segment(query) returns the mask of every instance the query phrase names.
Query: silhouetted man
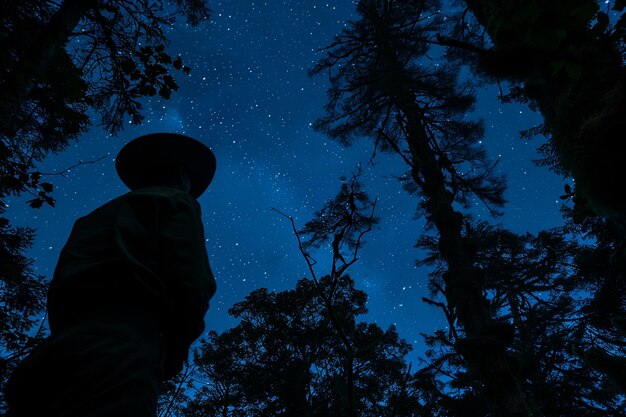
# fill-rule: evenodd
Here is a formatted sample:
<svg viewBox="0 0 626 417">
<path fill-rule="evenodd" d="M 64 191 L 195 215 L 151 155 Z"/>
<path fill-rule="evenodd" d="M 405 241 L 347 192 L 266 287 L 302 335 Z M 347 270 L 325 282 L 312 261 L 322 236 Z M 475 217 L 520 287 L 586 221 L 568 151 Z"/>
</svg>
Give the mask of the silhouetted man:
<svg viewBox="0 0 626 417">
<path fill-rule="evenodd" d="M 207 188 L 213 177 L 216 165 L 213 153 L 201 143 L 183 135 L 162 133 L 143 136 L 128 143 L 120 152 L 116 161 L 117 174 L 132 191 L 111 201 L 76 221 L 70 236 L 60 255 L 48 295 L 48 313 L 51 335 L 20 364 L 9 381 L 6 392 L 11 417 L 59 416 L 70 417 L 155 416 L 160 383 L 181 370 L 191 344 L 204 331 L 204 316 L 217 287 L 207 257 L 199 203 L 195 201 Z"/>
</svg>

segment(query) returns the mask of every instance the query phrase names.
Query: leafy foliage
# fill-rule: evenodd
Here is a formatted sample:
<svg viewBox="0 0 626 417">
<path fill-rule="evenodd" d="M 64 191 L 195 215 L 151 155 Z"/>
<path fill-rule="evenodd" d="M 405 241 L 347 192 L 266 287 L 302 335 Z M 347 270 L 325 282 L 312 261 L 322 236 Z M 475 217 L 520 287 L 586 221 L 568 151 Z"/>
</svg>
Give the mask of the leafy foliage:
<svg viewBox="0 0 626 417">
<path fill-rule="evenodd" d="M 127 115 L 134 124 L 143 120 L 140 98 L 158 95 L 166 100 L 179 88 L 171 71 L 179 70 L 186 74 L 191 70 L 184 65 L 180 56 L 173 58 L 166 52 L 167 40 L 163 28 L 173 23 L 175 15 L 167 11 L 164 2 L 109 0 L 91 0 L 86 2 L 66 1 L 60 5 L 50 2 L 14 2 L 3 5 L 0 36 L 2 70 L 0 74 L 2 116 L 0 120 L 0 165 L 1 199 L 7 194 L 20 194 L 28 189 L 37 196 L 30 204 L 39 208 L 43 203 L 54 204 L 48 193 L 25 179 L 31 175 L 29 171 L 48 154 L 63 151 L 70 141 L 86 130 L 90 122 L 89 112 L 100 113 L 103 126 L 114 133 L 120 130 Z M 210 13 L 203 0 L 176 0 L 175 7 L 194 25 L 208 18 Z"/>
<path fill-rule="evenodd" d="M 42 276 L 35 274 L 33 270 L 33 261 L 24 256 L 23 252 L 31 246 L 34 235 L 32 229 L 12 227 L 7 219 L 0 217 L 0 388 L 4 387 L 10 373 L 15 366 L 42 337 L 37 331 L 30 331 L 41 319 L 38 314 L 42 311 L 47 287 Z"/>
<path fill-rule="evenodd" d="M 463 48 L 463 53 L 456 55 L 473 64 L 479 74 L 485 74 L 490 78 L 512 83 L 515 97 L 541 112 L 546 126 L 542 133 L 547 135 L 549 142 L 540 148 L 545 157 L 540 164 L 550 166 L 555 172 L 576 178 L 576 194 L 579 200 L 584 200 L 594 214 L 611 218 L 622 230 L 623 236 L 625 230 L 623 213 L 626 208 L 626 199 L 612 187 L 613 180 L 622 176 L 623 154 L 620 150 L 623 127 L 621 115 L 626 107 L 624 90 L 626 73 L 623 65 L 625 16 L 622 2 L 613 2 L 613 10 L 622 14 L 614 23 L 595 0 L 578 0 L 566 2 L 466 0 L 467 9 L 458 17 L 453 41 L 446 45 Z"/>
<path fill-rule="evenodd" d="M 197 352 L 194 362 L 198 368 L 195 379 L 202 382 L 184 414 L 189 416 L 212 415 L 245 416 L 278 415 L 310 415 L 343 416 L 345 395 L 342 375 L 346 353 L 334 334 L 325 306 L 313 281 L 304 279 L 298 281 L 295 289 L 274 293 L 264 289 L 255 290 L 228 312 L 241 320 L 239 325 L 221 334 L 212 332 Z M 376 325 L 357 322 L 356 317 L 366 312 L 366 294 L 354 288 L 354 282 L 347 276 L 339 283 L 336 312 L 359 352 L 354 363 L 359 416 L 378 416 L 395 415 L 385 404 L 397 401 L 405 381 L 407 367 L 404 359 L 411 347 L 398 337 L 396 330 L 392 327 L 385 331 Z M 414 408 L 419 406 L 406 392 L 402 401 L 406 408 L 412 400 Z M 329 276 L 320 279 L 322 287 L 330 284 Z M 416 415 L 412 412 L 403 415 Z"/>
</svg>

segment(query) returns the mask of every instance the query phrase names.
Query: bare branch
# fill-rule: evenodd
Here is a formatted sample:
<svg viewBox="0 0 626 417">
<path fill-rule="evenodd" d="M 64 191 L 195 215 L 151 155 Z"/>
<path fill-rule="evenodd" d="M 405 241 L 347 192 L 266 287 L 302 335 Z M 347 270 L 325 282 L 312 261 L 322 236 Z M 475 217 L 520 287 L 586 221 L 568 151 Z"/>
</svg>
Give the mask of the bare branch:
<svg viewBox="0 0 626 417">
<path fill-rule="evenodd" d="M 109 155 L 107 154 L 95 160 L 89 161 L 80 161 L 77 163 L 61 171 L 49 173 L 41 173 L 41 175 L 48 176 L 52 176 L 59 175 L 65 177 L 65 173 L 79 166 L 83 165 L 94 164 L 101 161 Z"/>
<path fill-rule="evenodd" d="M 308 253 L 304 248 L 300 235 L 296 228 L 295 223 L 292 216 L 290 216 L 279 210 L 273 207 L 270 209 L 287 218 L 291 222 L 293 232 L 297 239 L 298 243 L 299 249 L 304 258 L 306 262 L 314 282 L 319 291 L 323 295 L 321 288 L 313 267 L 317 263 Z"/>
</svg>

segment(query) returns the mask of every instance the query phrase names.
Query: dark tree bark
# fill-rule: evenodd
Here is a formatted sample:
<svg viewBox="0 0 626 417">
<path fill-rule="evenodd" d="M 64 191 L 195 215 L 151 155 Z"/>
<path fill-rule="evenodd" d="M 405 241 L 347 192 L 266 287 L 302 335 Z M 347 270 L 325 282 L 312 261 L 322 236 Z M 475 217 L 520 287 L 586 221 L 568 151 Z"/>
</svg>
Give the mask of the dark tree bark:
<svg viewBox="0 0 626 417">
<path fill-rule="evenodd" d="M 406 113 L 408 122 L 406 138 L 415 166 L 420 166 L 419 170 L 412 170 L 413 181 L 418 184 L 427 200 L 426 209 L 439 234 L 439 250 L 448 267 L 444 275 L 445 289 L 448 302 L 455 312 L 467 338 L 457 341 L 457 348 L 485 385 L 485 391 L 490 408 L 495 416 L 531 416 L 530 412 L 519 381 L 510 368 L 505 348 L 505 341 L 493 341 L 489 340 L 495 324 L 491 315 L 489 301 L 484 295 L 479 271 L 474 267 L 472 256 L 467 250 L 462 233 L 464 216 L 452 206 L 453 198 L 451 193 L 447 190 L 444 178 L 433 151 L 428 144 L 431 140 L 423 127 L 421 120 L 416 116 L 424 112 L 415 103 L 415 97 L 411 97 L 407 94 L 400 99 L 399 106 Z"/>
</svg>

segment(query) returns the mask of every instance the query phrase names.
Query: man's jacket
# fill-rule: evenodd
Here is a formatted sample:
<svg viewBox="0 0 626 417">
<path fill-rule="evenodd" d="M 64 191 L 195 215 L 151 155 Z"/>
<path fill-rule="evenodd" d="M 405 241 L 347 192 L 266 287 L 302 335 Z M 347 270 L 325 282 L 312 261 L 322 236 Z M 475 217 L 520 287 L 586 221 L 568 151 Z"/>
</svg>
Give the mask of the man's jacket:
<svg viewBox="0 0 626 417">
<path fill-rule="evenodd" d="M 190 194 L 169 187 L 150 187 L 130 192 L 111 201 L 76 221 L 69 238 L 61 253 L 48 294 L 48 315 L 52 337 L 83 318 L 107 317 L 106 312 L 128 312 L 129 319 L 133 316 L 153 317 L 162 333 L 166 351 L 166 378 L 180 369 L 191 344 L 204 331 L 204 316 L 209 306 L 209 301 L 216 291 L 216 284 L 209 265 L 199 204 Z"/>
</svg>

